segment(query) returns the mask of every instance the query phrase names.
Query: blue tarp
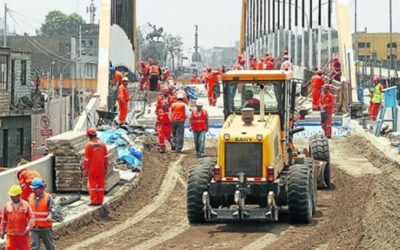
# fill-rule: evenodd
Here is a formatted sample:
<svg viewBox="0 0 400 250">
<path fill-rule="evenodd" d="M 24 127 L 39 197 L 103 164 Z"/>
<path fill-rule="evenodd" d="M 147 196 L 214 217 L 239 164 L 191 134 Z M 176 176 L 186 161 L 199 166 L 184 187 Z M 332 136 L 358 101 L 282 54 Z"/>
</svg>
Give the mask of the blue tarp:
<svg viewBox="0 0 400 250">
<path fill-rule="evenodd" d="M 197 95 L 194 90 L 193 90 L 189 87 L 184 87 L 183 89 L 186 93 L 188 97 L 188 99 L 192 99 L 196 100 L 198 99 Z"/>
<path fill-rule="evenodd" d="M 143 154 L 135 149 L 133 146 L 127 147 L 127 142 L 121 138 L 123 135 L 129 133 L 125 130 L 120 128 L 114 131 L 113 130 L 109 130 L 103 131 L 99 133 L 99 139 L 109 145 L 111 145 L 116 144 L 118 147 L 117 151 L 118 155 L 118 159 L 123 161 L 126 162 L 129 167 L 139 167 L 143 166 L 143 164 L 140 160 L 143 158 Z"/>
</svg>

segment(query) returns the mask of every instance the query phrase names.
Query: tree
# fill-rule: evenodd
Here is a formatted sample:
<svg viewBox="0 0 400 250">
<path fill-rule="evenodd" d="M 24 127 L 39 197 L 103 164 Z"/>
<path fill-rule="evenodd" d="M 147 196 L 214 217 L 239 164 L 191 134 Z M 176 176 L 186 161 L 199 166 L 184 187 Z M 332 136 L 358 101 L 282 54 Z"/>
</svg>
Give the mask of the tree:
<svg viewBox="0 0 400 250">
<path fill-rule="evenodd" d="M 169 34 L 164 35 L 164 36 L 166 47 L 167 54 L 166 52 L 166 57 L 168 56 L 168 52 L 171 57 L 172 65 L 172 71 L 175 72 L 175 57 L 179 56 L 183 49 L 183 44 L 182 39 L 180 36 L 176 36 Z"/>
<path fill-rule="evenodd" d="M 79 25 L 86 23 L 83 18 L 77 14 L 73 13 L 69 15 L 67 15 L 60 11 L 55 10 L 50 12 L 46 15 L 45 20 L 40 29 L 39 34 L 45 36 L 69 36 L 77 34 L 79 31 Z"/>
</svg>

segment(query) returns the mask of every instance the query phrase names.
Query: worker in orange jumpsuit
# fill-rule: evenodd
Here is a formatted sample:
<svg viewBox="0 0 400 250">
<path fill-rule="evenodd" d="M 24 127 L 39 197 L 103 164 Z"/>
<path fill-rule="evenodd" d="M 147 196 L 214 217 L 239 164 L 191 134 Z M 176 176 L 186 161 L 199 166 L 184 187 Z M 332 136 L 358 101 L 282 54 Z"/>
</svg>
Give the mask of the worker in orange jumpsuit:
<svg viewBox="0 0 400 250">
<path fill-rule="evenodd" d="M 155 113 L 158 114 L 159 110 L 161 110 L 163 108 L 163 104 L 166 104 L 168 108 L 169 109 L 173 102 L 173 100 L 172 96 L 169 95 L 169 89 L 168 87 L 164 87 L 162 90 L 162 94 L 158 97 L 156 104 L 156 108 Z"/>
<path fill-rule="evenodd" d="M 167 81 L 170 77 L 171 74 L 169 69 L 167 68 L 169 67 L 165 67 L 164 75 L 163 78 L 164 78 L 163 81 Z"/>
<path fill-rule="evenodd" d="M 118 90 L 118 100 L 120 113 L 119 116 L 119 120 L 120 124 L 122 124 L 126 122 L 126 119 L 128 111 L 128 105 L 130 98 L 129 93 L 127 87 L 127 85 L 129 81 L 129 79 L 125 77 L 123 80 L 123 81 Z"/>
<path fill-rule="evenodd" d="M 84 174 L 88 176 L 88 189 L 91 201 L 91 205 L 102 205 L 104 197 L 105 177 L 108 171 L 109 160 L 108 159 L 108 154 L 106 145 L 98 140 L 97 136 L 96 129 L 90 127 L 87 131 L 87 135 L 90 141 L 86 145 L 85 149 L 83 165 L 83 170 Z"/>
<path fill-rule="evenodd" d="M 31 208 L 29 204 L 25 201 L 20 198 L 22 191 L 21 187 L 17 185 L 12 185 L 8 193 L 11 199 L 11 200 L 6 203 L 4 210 L 3 218 L 0 224 L 0 238 L 3 239 L 5 235 L 7 235 L 6 242 L 6 250 L 30 250 L 31 248 L 29 232 L 33 229 L 34 225 L 34 216 Z"/>
<path fill-rule="evenodd" d="M 330 91 L 330 84 L 326 84 L 325 83 L 323 92 L 321 95 L 321 111 L 322 109 L 321 118 L 321 124 L 325 134 L 328 138 L 331 138 L 332 134 L 332 119 L 335 102 L 335 99 L 333 95 Z"/>
<path fill-rule="evenodd" d="M 32 192 L 32 190 L 30 187 L 32 180 L 37 177 L 43 180 L 43 178 L 40 173 L 34 170 L 27 169 L 23 169 L 17 172 L 17 177 L 20 185 L 22 189 L 21 199 L 27 201 L 27 200 L 29 196 Z"/>
<path fill-rule="evenodd" d="M 320 110 L 320 103 L 321 89 L 324 85 L 325 83 L 322 77 L 322 76 L 324 73 L 325 72 L 321 69 L 319 69 L 316 73 L 311 79 L 311 84 L 313 89 L 312 94 L 312 110 L 316 111 Z"/>
<path fill-rule="evenodd" d="M 264 62 L 263 64 L 264 60 L 265 59 L 260 59 L 257 63 L 256 69 L 259 70 L 263 70 L 264 68 Z"/>
<path fill-rule="evenodd" d="M 338 57 L 334 57 L 332 66 L 330 78 L 331 80 L 333 79 L 339 82 L 341 81 L 341 74 L 342 76 L 341 69 L 341 65 L 340 61 Z"/>
<path fill-rule="evenodd" d="M 240 54 L 237 58 L 236 62 L 235 63 L 232 67 L 232 69 L 234 69 L 240 66 L 241 64 L 241 60 L 242 62 L 243 58 Z"/>
<path fill-rule="evenodd" d="M 253 70 L 257 70 L 257 58 L 252 55 L 250 55 L 250 59 L 249 64 L 250 62 L 250 68 Z"/>
<path fill-rule="evenodd" d="M 171 150 L 175 150 L 175 146 L 173 145 L 171 137 L 172 135 L 172 124 L 170 118 L 170 113 L 169 115 L 170 107 L 168 100 L 164 100 L 161 105 L 161 109 L 158 111 L 157 116 L 155 128 L 156 128 L 156 133 L 158 133 L 159 143 L 159 148 L 160 146 L 159 152 L 161 153 L 165 153 L 166 149 L 165 140 L 169 142 L 171 146 Z"/>
<path fill-rule="evenodd" d="M 200 81 L 195 74 L 192 74 L 191 78 L 190 79 L 190 83 L 193 84 L 199 84 L 200 82 Z"/>
<path fill-rule="evenodd" d="M 271 62 L 272 57 L 273 58 L 268 51 L 265 55 L 266 56 L 264 62 L 264 64 L 267 64 L 270 60 Z"/>
<path fill-rule="evenodd" d="M 289 59 L 289 57 L 290 56 L 286 55 L 283 57 L 284 61 L 281 65 L 281 70 L 288 71 L 293 71 L 293 66 Z"/>
<path fill-rule="evenodd" d="M 119 71 L 114 68 L 116 67 L 111 67 L 109 70 L 112 75 L 113 73 L 113 86 L 118 86 L 119 83 L 121 83 L 123 78 L 123 74 Z"/>
<path fill-rule="evenodd" d="M 217 83 L 218 85 L 218 77 L 219 77 L 218 73 L 214 72 L 212 72 L 212 68 L 210 67 L 208 67 L 206 68 L 207 72 L 206 81 L 205 85 L 208 92 L 208 95 L 209 105 L 214 106 L 216 106 L 217 99 L 215 95 L 214 94 L 214 88 Z"/>
<path fill-rule="evenodd" d="M 189 100 L 186 92 L 182 89 L 177 89 L 173 95 L 172 99 L 172 103 L 174 103 L 178 101 L 177 95 L 178 96 L 180 93 L 183 97 L 183 102 L 186 104 L 190 103 L 189 102 Z"/>
<path fill-rule="evenodd" d="M 141 68 L 140 73 L 142 77 L 141 81 L 140 79 L 140 83 L 139 87 L 141 91 L 142 90 L 148 89 L 149 85 L 149 69 L 146 65 L 144 61 L 141 61 L 140 64 Z"/>
<path fill-rule="evenodd" d="M 52 227 L 53 225 L 52 217 L 55 211 L 55 204 L 53 198 L 50 194 L 45 191 L 45 185 L 43 181 L 39 178 L 35 178 L 32 182 L 31 186 L 33 193 L 29 196 L 28 201 L 34 215 L 35 219 L 35 225 L 30 235 L 32 249 L 35 250 L 40 249 L 40 245 L 42 240 L 47 250 L 55 250 L 54 246 L 53 231 Z"/>
<path fill-rule="evenodd" d="M 273 70 L 275 69 L 274 58 L 272 57 L 270 57 L 268 61 L 267 59 L 266 68 L 268 70 Z"/>
<path fill-rule="evenodd" d="M 375 76 L 374 79 L 374 91 L 371 95 L 370 108 L 370 120 L 372 121 L 376 121 L 378 114 L 380 106 L 382 102 L 383 85 L 380 83 L 381 79 L 380 76 Z"/>
</svg>

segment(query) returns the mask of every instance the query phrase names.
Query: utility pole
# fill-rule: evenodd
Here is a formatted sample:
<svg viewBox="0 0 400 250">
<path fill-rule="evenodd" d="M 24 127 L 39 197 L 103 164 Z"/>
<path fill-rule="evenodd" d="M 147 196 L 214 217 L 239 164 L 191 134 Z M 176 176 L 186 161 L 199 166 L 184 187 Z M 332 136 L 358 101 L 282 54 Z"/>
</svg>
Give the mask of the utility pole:
<svg viewBox="0 0 400 250">
<path fill-rule="evenodd" d="M 5 2 L 4 13 L 4 29 L 3 36 L 4 34 L 3 43 L 3 47 L 6 47 L 7 45 L 7 5 Z"/>
<path fill-rule="evenodd" d="M 358 80 L 357 76 L 358 74 L 358 67 L 357 63 L 358 59 L 358 42 L 357 25 L 357 10 L 358 6 L 357 4 L 357 0 L 355 0 L 355 4 L 354 17 L 355 20 L 354 25 L 355 25 L 354 30 L 354 46 L 355 56 L 354 56 L 356 71 L 356 77 L 357 87 L 358 85 Z"/>
<path fill-rule="evenodd" d="M 80 112 L 82 107 L 81 104 L 82 104 L 81 99 L 81 94 L 82 88 L 81 90 L 82 72 L 82 25 L 79 25 L 79 58 L 78 62 L 79 68 L 79 75 L 80 81 L 78 81 L 79 85 L 78 90 L 78 98 L 79 112 Z"/>
</svg>

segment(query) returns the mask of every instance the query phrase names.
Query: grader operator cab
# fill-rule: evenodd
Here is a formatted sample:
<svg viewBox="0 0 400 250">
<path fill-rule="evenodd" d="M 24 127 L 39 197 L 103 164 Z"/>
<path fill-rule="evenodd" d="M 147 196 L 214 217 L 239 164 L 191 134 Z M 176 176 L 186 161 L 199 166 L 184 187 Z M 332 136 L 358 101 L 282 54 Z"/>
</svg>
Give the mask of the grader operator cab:
<svg viewBox="0 0 400 250">
<path fill-rule="evenodd" d="M 280 207 L 288 206 L 291 221 L 297 223 L 309 223 L 316 209 L 316 193 L 317 185 L 328 187 L 330 181 L 328 140 L 323 136 L 314 136 L 310 141 L 309 149 L 300 154 L 293 144 L 293 135 L 305 129 L 294 128 L 296 95 L 296 86 L 291 79 L 291 72 L 283 71 L 231 71 L 222 75 L 224 99 L 224 108 L 225 122 L 219 134 L 217 159 L 211 158 L 203 158 L 190 170 L 187 194 L 187 210 L 188 218 L 191 223 L 199 223 L 209 221 L 223 222 L 228 221 L 270 220 L 277 221 Z"/>
</svg>

